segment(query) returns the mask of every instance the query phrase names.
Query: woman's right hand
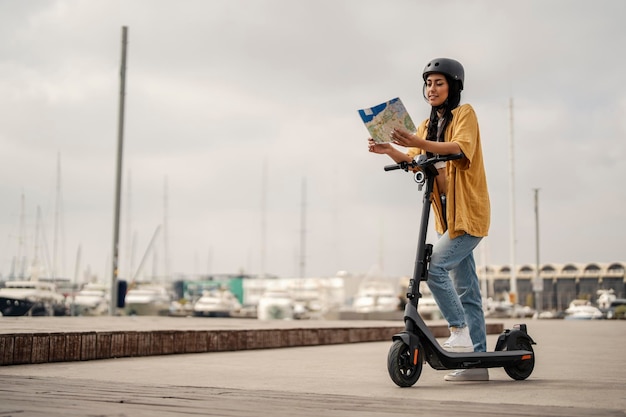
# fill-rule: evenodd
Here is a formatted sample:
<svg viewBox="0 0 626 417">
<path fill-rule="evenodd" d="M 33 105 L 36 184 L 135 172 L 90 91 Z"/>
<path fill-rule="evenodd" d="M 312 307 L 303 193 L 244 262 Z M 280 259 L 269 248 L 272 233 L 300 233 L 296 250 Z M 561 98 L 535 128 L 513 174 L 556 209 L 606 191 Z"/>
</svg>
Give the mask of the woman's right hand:
<svg viewBox="0 0 626 417">
<path fill-rule="evenodd" d="M 380 154 L 387 154 L 394 149 L 391 144 L 387 143 L 376 143 L 372 138 L 368 138 L 368 148 L 369 152 Z"/>
</svg>

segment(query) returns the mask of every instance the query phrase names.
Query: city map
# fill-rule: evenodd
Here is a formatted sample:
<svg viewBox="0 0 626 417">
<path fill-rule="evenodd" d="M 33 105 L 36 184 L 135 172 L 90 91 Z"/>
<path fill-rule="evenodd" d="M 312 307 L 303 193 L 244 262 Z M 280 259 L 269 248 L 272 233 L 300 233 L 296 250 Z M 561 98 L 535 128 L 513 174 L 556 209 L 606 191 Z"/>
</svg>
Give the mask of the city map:
<svg viewBox="0 0 626 417">
<path fill-rule="evenodd" d="M 368 108 L 357 110 L 360 116 L 371 136 L 376 143 L 387 143 L 391 142 L 391 134 L 393 130 L 398 128 L 406 130 L 412 133 L 416 132 L 416 128 L 400 98 L 394 98 L 384 103 Z"/>
</svg>

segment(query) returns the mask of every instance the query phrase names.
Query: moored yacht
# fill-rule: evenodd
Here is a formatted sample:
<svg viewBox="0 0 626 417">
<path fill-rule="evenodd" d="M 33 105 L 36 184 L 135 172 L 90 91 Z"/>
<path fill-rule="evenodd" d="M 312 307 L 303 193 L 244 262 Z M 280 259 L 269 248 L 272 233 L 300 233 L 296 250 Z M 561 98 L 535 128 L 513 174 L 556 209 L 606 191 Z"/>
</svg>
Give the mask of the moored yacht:
<svg viewBox="0 0 626 417">
<path fill-rule="evenodd" d="M 110 301 L 110 291 L 107 285 L 96 283 L 88 283 L 72 297 L 71 307 L 72 315 L 89 316 L 95 316 L 104 315 L 108 313 Z"/>
<path fill-rule="evenodd" d="M 565 319 L 570 320 L 584 320 L 601 319 L 603 318 L 603 314 L 600 309 L 592 305 L 589 301 L 577 299 L 572 301 L 569 305 L 568 309 L 565 310 Z"/>
<path fill-rule="evenodd" d="M 57 292 L 56 287 L 53 283 L 36 280 L 20 280 L 18 281 L 6 281 L 3 288 L 0 288 L 0 313 L 4 316 L 21 316 L 25 315 L 42 316 L 60 316 L 66 314 L 65 296 Z"/>
<path fill-rule="evenodd" d="M 124 312 L 128 315 L 168 315 L 169 313 L 172 299 L 171 295 L 164 286 L 154 285 L 141 285 L 126 292 Z"/>
<path fill-rule="evenodd" d="M 353 302 L 353 307 L 354 311 L 362 313 L 379 312 L 398 311 L 400 300 L 393 284 L 384 280 L 366 279 L 359 287 Z"/>
<path fill-rule="evenodd" d="M 295 303 L 292 297 L 286 289 L 276 288 L 270 288 L 259 298 L 257 306 L 257 318 L 260 320 L 287 320 L 294 319 L 295 307 Z"/>
<path fill-rule="evenodd" d="M 223 288 L 216 288 L 204 291 L 202 296 L 196 301 L 193 307 L 193 315 L 196 316 L 221 317 L 229 317 L 241 309 L 241 304 L 235 295 L 227 289 Z"/>
</svg>

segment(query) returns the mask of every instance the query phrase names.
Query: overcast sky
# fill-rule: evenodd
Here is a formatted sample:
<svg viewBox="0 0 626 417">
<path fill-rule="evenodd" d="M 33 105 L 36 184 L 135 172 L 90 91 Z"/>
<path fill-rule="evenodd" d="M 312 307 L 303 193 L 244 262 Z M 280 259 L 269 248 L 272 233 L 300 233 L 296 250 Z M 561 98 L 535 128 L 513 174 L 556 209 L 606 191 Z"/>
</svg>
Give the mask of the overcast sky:
<svg viewBox="0 0 626 417">
<path fill-rule="evenodd" d="M 17 255 L 66 277 L 111 276 L 122 26 L 129 27 L 120 238 L 120 277 L 173 274 L 250 272 L 292 276 L 332 276 L 339 270 L 366 272 L 377 266 L 385 276 L 412 275 L 421 198 L 410 174 L 382 170 L 391 160 L 367 152 L 367 133 L 356 110 L 400 96 L 417 123 L 430 112 L 421 95 L 421 71 L 430 58 L 452 57 L 465 64 L 466 80 L 462 101 L 473 105 L 479 118 L 492 208 L 491 230 L 476 253 L 477 263 L 503 265 L 511 263 L 511 136 L 514 150 L 516 263 L 535 264 L 534 189 L 539 188 L 540 263 L 625 262 L 626 144 L 626 30 L 624 1 L 522 1 L 218 0 L 212 1 L 122 0 L 0 0 L 0 196 L 0 272 L 6 280 Z"/>
</svg>

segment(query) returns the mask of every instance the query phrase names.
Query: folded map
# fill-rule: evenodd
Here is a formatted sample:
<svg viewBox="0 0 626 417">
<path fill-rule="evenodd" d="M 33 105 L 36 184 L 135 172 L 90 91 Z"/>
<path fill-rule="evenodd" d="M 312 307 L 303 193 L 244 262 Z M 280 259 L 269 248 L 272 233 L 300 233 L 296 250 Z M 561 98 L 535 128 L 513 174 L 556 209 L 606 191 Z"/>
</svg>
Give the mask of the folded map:
<svg viewBox="0 0 626 417">
<path fill-rule="evenodd" d="M 416 133 L 416 128 L 400 98 L 394 98 L 384 103 L 368 108 L 357 110 L 372 138 L 377 143 L 388 143 L 392 141 L 390 136 L 394 129 L 403 129 L 412 133 Z"/>
</svg>

